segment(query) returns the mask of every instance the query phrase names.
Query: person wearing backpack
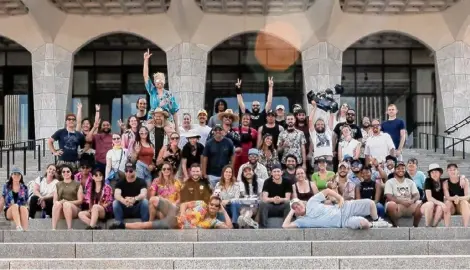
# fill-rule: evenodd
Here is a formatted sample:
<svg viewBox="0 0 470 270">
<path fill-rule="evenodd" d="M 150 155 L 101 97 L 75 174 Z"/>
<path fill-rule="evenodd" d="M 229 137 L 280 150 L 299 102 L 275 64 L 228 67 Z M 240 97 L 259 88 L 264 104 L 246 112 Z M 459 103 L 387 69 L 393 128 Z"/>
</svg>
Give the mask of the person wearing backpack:
<svg viewBox="0 0 470 270">
<path fill-rule="evenodd" d="M 46 169 L 44 176 L 40 176 L 34 180 L 28 183 L 28 190 L 30 191 L 29 198 L 29 218 L 34 219 L 37 211 L 42 211 L 41 218 L 50 218 L 52 214 L 53 200 L 53 195 L 56 190 L 56 185 L 58 182 L 56 175 L 56 166 L 53 164 L 49 164 Z"/>
</svg>

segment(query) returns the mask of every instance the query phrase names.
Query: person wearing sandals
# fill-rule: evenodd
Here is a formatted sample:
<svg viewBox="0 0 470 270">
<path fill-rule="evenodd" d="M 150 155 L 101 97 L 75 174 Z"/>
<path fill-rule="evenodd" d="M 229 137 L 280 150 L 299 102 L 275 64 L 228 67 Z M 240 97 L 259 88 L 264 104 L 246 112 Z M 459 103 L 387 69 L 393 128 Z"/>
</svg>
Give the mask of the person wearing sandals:
<svg viewBox="0 0 470 270">
<path fill-rule="evenodd" d="M 105 174 L 106 178 L 106 182 L 114 188 L 118 181 L 125 178 L 125 172 L 124 174 L 125 165 L 128 159 L 128 150 L 124 149 L 121 144 L 121 135 L 114 133 L 113 135 L 112 133 L 113 148 L 107 152 L 106 157 L 106 169 Z M 88 193 L 86 190 L 84 194 Z"/>
<path fill-rule="evenodd" d="M 63 165 L 61 171 L 63 180 L 56 184 L 56 191 L 54 194 L 54 203 L 52 213 L 52 230 L 55 230 L 58 222 L 60 218 L 65 218 L 67 225 L 67 229 L 72 230 L 72 219 L 78 217 L 78 212 L 80 211 L 80 207 L 83 201 L 83 189 L 79 182 L 73 180 L 71 167 L 67 165 Z"/>
<path fill-rule="evenodd" d="M 445 227 L 449 227 L 451 222 L 451 213 L 449 208 L 444 202 L 443 180 L 441 178 L 443 170 L 438 164 L 434 163 L 429 165 L 429 169 L 428 171 L 429 177 L 425 181 L 424 187 L 425 195 L 421 208 L 421 212 L 425 218 L 425 227 L 431 227 L 429 226 L 435 227 L 438 225 L 442 218 L 444 219 Z"/>
<path fill-rule="evenodd" d="M 91 181 L 87 184 L 88 188 L 84 200 L 88 206 L 88 210 L 83 211 L 79 212 L 78 216 L 81 221 L 88 225 L 86 229 L 88 230 L 99 229 L 103 229 L 97 225 L 98 220 L 106 220 L 112 217 L 113 192 L 112 187 L 104 182 L 104 178 L 103 173 L 97 169 L 93 171 L 93 176 Z"/>
<path fill-rule="evenodd" d="M 24 183 L 22 171 L 17 168 L 13 168 L 10 175 L 9 179 L 7 183 L 3 185 L 2 197 L 0 199 L 0 205 L 4 205 L 4 210 L 5 216 L 7 220 L 13 220 L 16 226 L 16 230 L 23 231 L 28 229 L 28 219 L 29 213 L 27 207 L 28 193 L 28 189 Z"/>
<path fill-rule="evenodd" d="M 241 201 L 242 205 L 240 210 L 240 214 L 237 221 L 239 228 L 252 228 L 259 229 L 259 224 L 252 218 L 257 216 L 258 205 L 259 199 L 261 196 L 264 180 L 258 178 L 254 171 L 252 166 L 248 164 L 242 168 L 241 181 L 239 182 L 240 188 L 241 197 L 243 198 Z"/>
<path fill-rule="evenodd" d="M 34 181 L 32 195 L 29 202 L 29 218 L 34 219 L 37 210 L 42 210 L 42 218 L 51 217 L 52 213 L 53 199 L 53 195 L 56 190 L 56 184 L 59 182 L 56 178 L 56 167 L 53 163 L 47 166 L 45 177 L 39 177 Z"/>
</svg>

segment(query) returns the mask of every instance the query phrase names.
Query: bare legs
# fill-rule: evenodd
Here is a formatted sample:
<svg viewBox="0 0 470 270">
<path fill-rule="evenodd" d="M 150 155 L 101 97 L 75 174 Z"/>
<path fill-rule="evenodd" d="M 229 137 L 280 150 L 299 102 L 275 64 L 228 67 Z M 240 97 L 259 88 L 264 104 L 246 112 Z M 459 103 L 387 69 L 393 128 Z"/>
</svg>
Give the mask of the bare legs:
<svg viewBox="0 0 470 270">
<path fill-rule="evenodd" d="M 16 226 L 17 230 L 27 230 L 28 228 L 28 223 L 29 213 L 28 209 L 24 206 L 18 206 L 18 204 L 12 204 L 8 209 L 6 213 L 6 218 L 9 220 L 13 220 Z"/>
<path fill-rule="evenodd" d="M 68 230 L 72 229 L 72 219 L 77 217 L 78 215 L 79 208 L 75 205 L 67 201 L 64 202 L 56 201 L 53 206 L 52 215 L 52 229 L 55 230 L 57 226 L 58 220 L 62 218 L 65 218 L 67 225 Z"/>
<path fill-rule="evenodd" d="M 83 222 L 91 227 L 95 228 L 98 221 L 98 219 L 104 219 L 106 215 L 105 209 L 100 205 L 96 204 L 95 204 L 90 211 L 81 211 L 78 215 L 79 219 L 83 221 Z"/>
</svg>

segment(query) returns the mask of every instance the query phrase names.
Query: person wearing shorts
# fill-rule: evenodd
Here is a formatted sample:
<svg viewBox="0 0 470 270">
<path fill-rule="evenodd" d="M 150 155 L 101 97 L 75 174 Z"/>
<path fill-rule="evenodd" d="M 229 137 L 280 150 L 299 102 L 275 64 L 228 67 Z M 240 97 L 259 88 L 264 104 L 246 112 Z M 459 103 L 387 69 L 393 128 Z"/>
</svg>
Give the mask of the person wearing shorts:
<svg viewBox="0 0 470 270">
<path fill-rule="evenodd" d="M 283 228 L 339 228 L 362 229 L 391 227 L 390 224 L 378 217 L 376 207 L 374 201 L 367 199 L 349 201 L 345 202 L 343 198 L 337 193 L 330 189 L 325 189 L 314 196 L 306 203 L 298 199 L 294 199 L 290 201 L 291 210 L 283 224 Z M 325 205 L 326 196 L 332 197 L 339 201 L 337 205 Z M 371 223 L 366 217 L 371 216 L 373 221 Z M 295 221 L 291 221 L 294 215 L 297 217 Z"/>
<path fill-rule="evenodd" d="M 397 228 L 397 222 L 400 217 L 414 217 L 413 226 L 417 228 L 422 216 L 420 209 L 422 203 L 420 200 L 420 195 L 416 185 L 413 180 L 405 177 L 406 165 L 403 161 L 399 161 L 396 165 L 394 172 L 394 178 L 388 180 L 385 184 L 384 194 L 386 197 L 386 201 L 385 207 L 387 215 L 388 215 L 393 226 Z"/>
</svg>

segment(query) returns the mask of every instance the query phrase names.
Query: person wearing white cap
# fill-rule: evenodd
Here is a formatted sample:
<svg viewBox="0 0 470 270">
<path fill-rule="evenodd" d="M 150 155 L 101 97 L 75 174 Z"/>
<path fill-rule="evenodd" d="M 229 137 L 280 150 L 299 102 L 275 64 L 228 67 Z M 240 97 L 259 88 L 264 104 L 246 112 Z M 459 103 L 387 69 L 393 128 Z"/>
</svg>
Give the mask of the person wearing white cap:
<svg viewBox="0 0 470 270">
<path fill-rule="evenodd" d="M 381 228 L 392 227 L 389 223 L 378 217 L 376 206 L 373 200 L 368 199 L 364 199 L 345 202 L 343 198 L 337 193 L 330 189 L 325 189 L 315 195 L 306 202 L 296 199 L 291 200 L 290 205 L 291 209 L 283 224 L 283 228 L 343 228 L 358 229 Z M 323 203 L 327 196 L 335 198 L 339 203 L 336 205 L 327 205 Z M 366 218 L 368 215 L 374 220 L 370 222 Z M 292 221 L 293 215 L 296 215 L 297 219 Z"/>
<path fill-rule="evenodd" d="M 274 84 L 273 77 L 269 77 L 268 80 L 269 87 L 266 104 L 263 111 L 260 107 L 261 105 L 259 101 L 252 101 L 252 109 L 251 111 L 246 108 L 242 95 L 241 90 L 242 79 L 237 79 L 236 87 L 237 99 L 241 114 L 242 113 L 249 113 L 251 117 L 251 126 L 257 130 L 261 126 L 265 123 L 266 119 L 266 112 L 271 110 L 273 95 L 273 86 Z"/>
<path fill-rule="evenodd" d="M 421 208 L 421 212 L 425 218 L 425 227 L 436 227 L 439 223 L 442 218 L 444 218 L 444 223 L 446 227 L 449 227 L 451 222 L 451 214 L 450 209 L 444 202 L 444 197 L 443 184 L 444 180 L 441 177 L 443 173 L 443 169 L 438 164 L 434 163 L 429 165 L 428 173 L 429 177 L 425 181 L 424 188 L 425 194 Z"/>
<path fill-rule="evenodd" d="M 285 109 L 284 105 L 280 104 L 276 106 L 276 123 L 283 127 L 283 128 L 287 128 L 287 125 L 285 119 Z"/>
<path fill-rule="evenodd" d="M 259 150 L 255 148 L 251 148 L 248 152 L 248 157 L 249 161 L 248 162 L 241 165 L 238 171 L 237 181 L 238 179 L 239 183 L 242 179 L 242 173 L 245 167 L 250 166 L 253 170 L 259 180 L 263 182 L 269 177 L 267 169 L 263 164 L 259 163 L 259 154 L 260 156 Z"/>
</svg>

